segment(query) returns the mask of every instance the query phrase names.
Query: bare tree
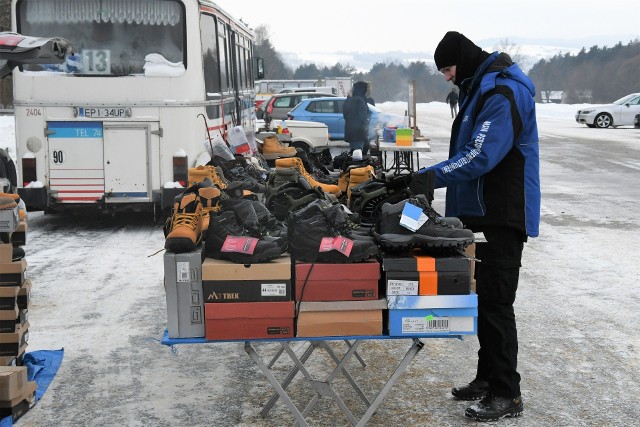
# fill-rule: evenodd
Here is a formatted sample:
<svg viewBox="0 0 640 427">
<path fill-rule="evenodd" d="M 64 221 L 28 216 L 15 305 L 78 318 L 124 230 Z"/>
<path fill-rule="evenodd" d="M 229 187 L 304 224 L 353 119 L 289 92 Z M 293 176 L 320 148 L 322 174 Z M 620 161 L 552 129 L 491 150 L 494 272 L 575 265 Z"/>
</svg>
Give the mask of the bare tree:
<svg viewBox="0 0 640 427">
<path fill-rule="evenodd" d="M 525 68 L 525 59 L 520 50 L 520 46 L 517 45 L 513 42 L 507 38 L 500 40 L 496 46 L 494 46 L 494 50 L 507 53 L 515 63 L 519 64 L 520 68 Z"/>
</svg>

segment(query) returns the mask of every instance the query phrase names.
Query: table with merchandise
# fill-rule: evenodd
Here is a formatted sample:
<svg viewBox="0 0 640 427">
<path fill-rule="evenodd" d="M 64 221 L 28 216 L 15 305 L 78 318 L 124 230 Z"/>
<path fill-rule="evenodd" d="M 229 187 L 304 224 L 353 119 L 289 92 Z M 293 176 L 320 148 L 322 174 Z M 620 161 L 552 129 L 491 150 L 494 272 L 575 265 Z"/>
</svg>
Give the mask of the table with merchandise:
<svg viewBox="0 0 640 427">
<path fill-rule="evenodd" d="M 469 258 L 460 253 L 433 257 L 417 251 L 401 256 L 391 256 L 350 264 L 298 262 L 285 255 L 267 263 L 246 265 L 210 258 L 202 260 L 201 252 L 165 255 L 168 326 L 162 340 L 164 345 L 199 344 L 239 342 L 273 389 L 273 394 L 259 413 L 265 418 L 279 399 L 296 419 L 296 425 L 308 426 L 306 419 L 322 397 L 331 398 L 354 426 L 363 426 L 368 422 L 395 383 L 425 345 L 424 340 L 430 338 L 460 338 L 464 335 L 475 334 L 477 329 L 477 297 L 470 289 L 471 278 Z M 349 364 L 354 362 L 366 367 L 362 344 L 376 340 L 396 340 L 409 345 L 405 354 L 392 362 L 392 372 L 374 399 L 368 398 L 350 371 Z M 366 412 L 358 419 L 333 386 L 337 379 L 346 380 L 364 406 Z M 288 387 L 300 373 L 314 395 L 304 407 L 298 407 Z M 330 357 L 318 367 L 316 358 L 313 369 L 308 365 L 315 350 L 322 350 Z M 288 373 L 282 378 L 282 372 L 272 369 L 277 361 L 287 364 Z"/>
</svg>

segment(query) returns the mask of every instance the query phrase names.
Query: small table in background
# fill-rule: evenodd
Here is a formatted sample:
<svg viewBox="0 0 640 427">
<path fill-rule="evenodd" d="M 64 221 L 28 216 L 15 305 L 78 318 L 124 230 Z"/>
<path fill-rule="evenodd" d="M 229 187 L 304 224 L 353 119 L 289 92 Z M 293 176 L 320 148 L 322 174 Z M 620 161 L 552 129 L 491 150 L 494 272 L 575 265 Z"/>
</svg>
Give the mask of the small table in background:
<svg viewBox="0 0 640 427">
<path fill-rule="evenodd" d="M 424 152 L 430 152 L 431 148 L 428 142 L 420 141 L 414 141 L 411 146 L 405 146 L 397 145 L 393 142 L 381 142 L 377 145 L 379 150 L 383 156 L 383 168 L 385 172 L 393 171 L 393 175 L 399 175 L 404 172 L 411 173 L 415 172 L 420 169 L 419 162 L 419 153 Z M 393 152 L 393 163 L 387 167 L 387 152 Z M 415 168 L 413 156 L 415 152 L 416 157 Z"/>
</svg>

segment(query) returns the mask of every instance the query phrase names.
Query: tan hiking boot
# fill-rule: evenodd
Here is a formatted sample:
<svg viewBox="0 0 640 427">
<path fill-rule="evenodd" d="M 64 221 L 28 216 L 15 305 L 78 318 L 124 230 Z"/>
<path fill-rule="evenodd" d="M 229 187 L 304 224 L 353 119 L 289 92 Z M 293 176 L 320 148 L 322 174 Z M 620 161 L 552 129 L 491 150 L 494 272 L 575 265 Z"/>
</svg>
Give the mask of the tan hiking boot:
<svg viewBox="0 0 640 427">
<path fill-rule="evenodd" d="M 347 206 L 350 206 L 351 189 L 357 185 L 371 180 L 375 178 L 375 172 L 373 166 L 369 165 L 364 167 L 356 168 L 350 170 L 349 181 L 347 191 Z"/>
<path fill-rule="evenodd" d="M 165 236 L 166 234 L 165 249 L 169 252 L 177 253 L 190 252 L 200 243 L 202 234 L 202 223 L 201 219 L 203 211 L 203 206 L 199 195 L 194 192 L 187 192 L 176 196 L 172 215 L 165 226 Z"/>
<path fill-rule="evenodd" d="M 298 157 L 293 157 L 289 158 L 284 158 L 275 160 L 276 170 L 283 167 L 285 168 L 289 168 L 293 167 L 297 169 L 301 176 L 305 178 L 309 182 L 312 187 L 319 187 L 325 192 L 333 194 L 338 198 L 342 193 L 337 185 L 331 184 L 327 184 L 320 182 L 313 177 L 304 167 L 302 160 Z"/>
<path fill-rule="evenodd" d="M 220 197 L 222 193 L 220 189 L 214 186 L 209 187 L 203 187 L 198 189 L 198 193 L 203 207 L 201 219 L 201 226 L 202 240 L 206 240 L 206 234 L 209 226 L 210 212 L 218 212 L 221 210 Z"/>
<path fill-rule="evenodd" d="M 224 177 L 220 168 L 208 165 L 204 165 L 188 169 L 188 180 L 189 186 L 202 182 L 206 178 L 208 178 L 216 185 L 221 189 L 225 189 L 227 186 L 227 182 Z"/>
<path fill-rule="evenodd" d="M 18 205 L 13 197 L 0 196 L 0 210 L 10 210 L 16 208 Z"/>
<path fill-rule="evenodd" d="M 264 159 L 269 160 L 274 160 L 280 158 L 287 158 L 291 157 L 296 156 L 297 152 L 296 147 L 286 146 L 278 140 L 276 136 L 271 135 L 264 138 L 262 148 L 262 152 Z"/>
</svg>

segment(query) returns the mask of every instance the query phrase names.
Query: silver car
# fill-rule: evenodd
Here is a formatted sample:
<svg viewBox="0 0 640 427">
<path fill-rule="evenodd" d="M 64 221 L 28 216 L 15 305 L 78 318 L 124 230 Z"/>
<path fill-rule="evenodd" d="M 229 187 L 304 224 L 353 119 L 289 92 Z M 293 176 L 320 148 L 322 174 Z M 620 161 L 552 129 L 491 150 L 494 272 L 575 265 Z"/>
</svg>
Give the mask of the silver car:
<svg viewBox="0 0 640 427">
<path fill-rule="evenodd" d="M 577 111 L 575 117 L 577 122 L 586 125 L 591 128 L 603 128 L 623 126 L 634 126 L 634 119 L 637 114 L 640 114 L 640 93 L 633 93 L 611 103 L 613 104 L 589 106 Z"/>
</svg>

